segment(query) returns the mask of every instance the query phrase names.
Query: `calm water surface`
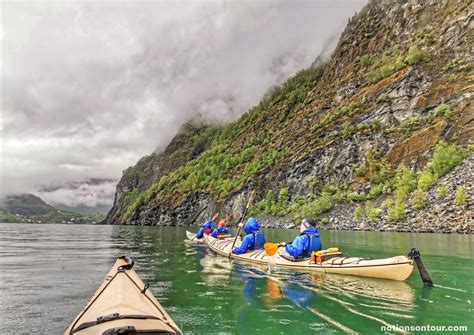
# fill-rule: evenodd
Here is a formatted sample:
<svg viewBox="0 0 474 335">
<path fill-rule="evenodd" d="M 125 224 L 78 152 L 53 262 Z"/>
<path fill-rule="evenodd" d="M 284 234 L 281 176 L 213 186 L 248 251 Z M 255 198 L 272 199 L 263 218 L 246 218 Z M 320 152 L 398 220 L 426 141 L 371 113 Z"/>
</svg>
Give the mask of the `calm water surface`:
<svg viewBox="0 0 474 335">
<path fill-rule="evenodd" d="M 338 246 L 348 255 L 372 257 L 385 257 L 407 253 L 411 246 L 419 247 L 424 262 L 437 287 L 423 287 L 416 269 L 407 282 L 399 282 L 346 276 L 314 274 L 284 270 L 271 270 L 231 262 L 208 251 L 206 247 L 184 241 L 186 229 L 173 227 L 143 227 L 121 226 L 0 224 L 0 239 L 1 264 L 0 279 L 1 309 L 0 334 L 61 334 L 83 307 L 102 281 L 117 257 L 122 254 L 132 255 L 137 263 L 135 267 L 145 282 L 149 282 L 153 293 L 186 334 L 298 334 L 309 333 L 342 334 L 347 333 L 380 334 L 382 325 L 463 325 L 469 327 L 469 334 L 474 332 L 473 297 L 473 238 L 468 235 L 457 235 L 323 231 L 322 238 L 324 247 Z M 266 230 L 268 241 L 290 241 L 297 232 L 290 230 Z"/>
</svg>

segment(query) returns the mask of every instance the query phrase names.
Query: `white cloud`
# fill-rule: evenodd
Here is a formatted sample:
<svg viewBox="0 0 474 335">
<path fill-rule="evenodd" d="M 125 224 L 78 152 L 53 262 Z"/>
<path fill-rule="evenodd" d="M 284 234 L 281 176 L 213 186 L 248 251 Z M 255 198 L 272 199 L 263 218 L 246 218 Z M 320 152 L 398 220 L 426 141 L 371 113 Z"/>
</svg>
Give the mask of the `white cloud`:
<svg viewBox="0 0 474 335">
<path fill-rule="evenodd" d="M 46 202 L 54 206 L 59 206 L 63 205 L 71 207 L 75 207 L 83 205 L 91 207 L 104 206 L 111 206 L 115 191 L 115 181 L 111 180 L 105 180 L 96 184 L 91 184 L 86 180 L 81 182 L 77 182 L 73 184 L 62 185 L 58 188 L 49 190 L 42 190 L 34 192 Z"/>
<path fill-rule="evenodd" d="M 354 12 L 362 7 L 364 1 L 268 1 L 136 2 L 79 2 L 3 3 L 2 112 L 2 192 L 30 191 L 37 185 L 93 177 L 119 179 L 121 171 L 152 150 L 165 148 L 182 123 L 200 114 L 214 122 L 233 120 L 254 105 L 271 86 L 310 64 L 323 49 L 328 39 L 338 35 Z"/>
</svg>

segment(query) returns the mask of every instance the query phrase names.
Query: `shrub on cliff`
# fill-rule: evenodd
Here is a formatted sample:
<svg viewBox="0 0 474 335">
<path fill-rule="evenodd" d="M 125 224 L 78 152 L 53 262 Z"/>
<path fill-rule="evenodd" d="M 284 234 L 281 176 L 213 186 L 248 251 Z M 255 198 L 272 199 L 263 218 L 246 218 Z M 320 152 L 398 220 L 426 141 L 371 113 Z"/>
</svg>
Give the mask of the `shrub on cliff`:
<svg viewBox="0 0 474 335">
<path fill-rule="evenodd" d="M 455 205 L 462 206 L 466 205 L 467 203 L 467 198 L 466 191 L 464 186 L 460 186 L 456 191 L 454 201 Z"/>
<path fill-rule="evenodd" d="M 387 219 L 390 221 L 401 220 L 405 218 L 406 216 L 406 206 L 404 202 L 398 199 L 388 198 L 384 203 L 384 205 L 387 209 Z"/>
<path fill-rule="evenodd" d="M 432 173 L 431 169 L 427 168 L 428 169 L 424 169 L 419 173 L 418 180 L 418 187 L 423 191 L 425 191 L 429 189 L 436 181 L 436 176 Z"/>
<path fill-rule="evenodd" d="M 369 200 L 366 204 L 366 209 L 367 215 L 370 221 L 374 221 L 378 218 L 380 214 L 380 210 L 375 207 Z"/>
<path fill-rule="evenodd" d="M 436 145 L 431 164 L 432 170 L 438 177 L 444 176 L 446 174 L 461 163 L 468 154 L 467 151 L 456 145 L 448 145 L 445 141 L 441 141 Z"/>
<path fill-rule="evenodd" d="M 360 207 L 356 207 L 355 211 L 354 212 L 354 219 L 357 221 L 361 221 L 363 218 L 363 213 L 361 208 Z"/>
<path fill-rule="evenodd" d="M 444 104 L 439 105 L 434 111 L 433 115 L 437 117 L 440 116 L 447 117 L 451 116 L 452 112 L 452 110 L 451 106 L 447 105 L 443 103 Z"/>
<path fill-rule="evenodd" d="M 445 185 L 441 185 L 443 186 L 440 186 L 436 192 L 436 196 L 441 199 L 446 197 L 447 193 L 448 195 L 448 190 L 446 186 Z"/>
<path fill-rule="evenodd" d="M 415 174 L 410 170 L 403 164 L 400 164 L 396 172 L 395 181 L 395 194 L 394 194 L 396 202 L 402 202 L 408 195 L 411 192 L 416 188 L 417 184 L 417 180 Z"/>
<path fill-rule="evenodd" d="M 422 53 L 416 46 L 411 46 L 413 47 L 410 47 L 406 57 L 405 56 L 404 62 L 410 65 L 414 65 L 420 62 L 422 59 L 423 54 Z"/>
<path fill-rule="evenodd" d="M 318 197 L 299 206 L 292 207 L 293 214 L 295 215 L 295 218 L 303 217 L 308 218 L 317 218 L 322 213 L 332 209 L 332 199 L 330 194 L 326 192 L 323 192 L 320 197 Z"/>
<path fill-rule="evenodd" d="M 414 191 L 411 197 L 411 203 L 413 207 L 414 208 L 418 210 L 423 208 L 426 207 L 426 198 L 425 194 L 422 189 L 418 189 Z"/>
</svg>

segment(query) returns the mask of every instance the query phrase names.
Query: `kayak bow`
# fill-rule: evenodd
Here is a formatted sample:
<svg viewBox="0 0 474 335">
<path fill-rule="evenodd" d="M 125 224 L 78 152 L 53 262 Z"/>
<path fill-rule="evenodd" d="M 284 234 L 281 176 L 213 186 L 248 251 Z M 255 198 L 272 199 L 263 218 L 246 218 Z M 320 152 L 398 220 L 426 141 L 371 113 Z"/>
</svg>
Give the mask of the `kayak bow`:
<svg viewBox="0 0 474 335">
<path fill-rule="evenodd" d="M 127 334 L 182 334 L 179 328 L 148 289 L 148 284 L 144 284 L 133 268 L 133 259 L 122 255 L 116 262 L 102 284 L 83 310 L 65 332 L 64 335 L 85 335 L 100 334 L 104 335 Z"/>
<path fill-rule="evenodd" d="M 204 238 L 195 238 L 196 234 L 197 233 L 193 233 L 186 230 L 186 235 L 187 239 L 191 241 L 195 241 L 196 243 L 203 244 L 205 243 Z"/>
</svg>

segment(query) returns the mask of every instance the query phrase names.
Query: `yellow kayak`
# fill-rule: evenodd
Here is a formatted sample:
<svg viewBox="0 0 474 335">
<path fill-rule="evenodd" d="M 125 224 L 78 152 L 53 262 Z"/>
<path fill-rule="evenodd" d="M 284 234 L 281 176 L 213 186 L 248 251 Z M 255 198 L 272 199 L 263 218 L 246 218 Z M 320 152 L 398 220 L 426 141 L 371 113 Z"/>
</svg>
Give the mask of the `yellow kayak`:
<svg viewBox="0 0 474 335">
<path fill-rule="evenodd" d="M 309 259 L 298 261 L 292 261 L 282 257 L 277 253 L 273 258 L 267 255 L 265 250 L 256 250 L 244 254 L 236 255 L 231 253 L 231 258 L 236 260 L 263 265 L 273 264 L 280 267 L 304 270 L 308 270 L 316 272 L 331 273 L 377 278 L 381 278 L 402 281 L 406 280 L 411 274 L 413 270 L 413 260 L 405 256 L 399 256 L 383 259 L 365 259 L 357 257 L 340 257 L 331 259 L 321 263 L 312 263 Z M 233 240 L 219 240 L 205 234 L 204 238 L 209 248 L 218 254 L 228 257 L 232 246 Z"/>
<path fill-rule="evenodd" d="M 179 328 L 156 299 L 133 269 L 133 260 L 122 255 L 116 262 L 102 284 L 83 310 L 63 334 L 87 335 L 98 334 L 105 335 L 128 334 L 182 334 Z"/>
</svg>

